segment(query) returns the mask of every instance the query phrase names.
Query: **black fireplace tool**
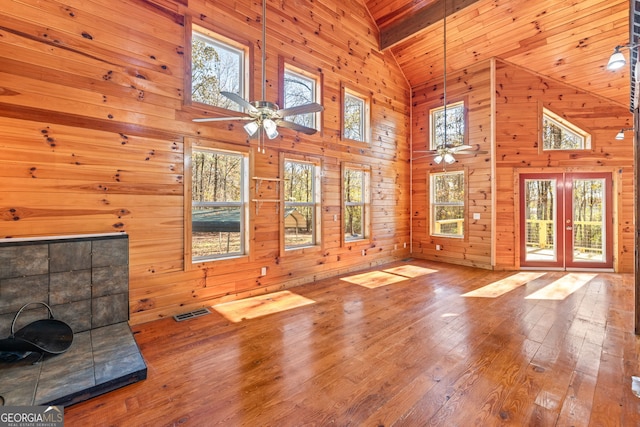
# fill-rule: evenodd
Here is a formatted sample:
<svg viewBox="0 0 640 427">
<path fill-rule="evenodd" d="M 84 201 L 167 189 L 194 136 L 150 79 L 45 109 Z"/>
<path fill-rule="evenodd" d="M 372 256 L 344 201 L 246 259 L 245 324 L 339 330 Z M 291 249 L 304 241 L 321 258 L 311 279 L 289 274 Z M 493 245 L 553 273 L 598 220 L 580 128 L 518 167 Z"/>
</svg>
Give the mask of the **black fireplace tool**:
<svg viewBox="0 0 640 427">
<path fill-rule="evenodd" d="M 61 354 L 67 351 L 71 345 L 73 340 L 73 332 L 70 326 L 62 321 L 54 319 L 53 313 L 49 305 L 43 302 L 33 302 L 26 304 L 20 308 L 14 317 L 11 327 L 11 335 L 5 339 L 0 339 L 0 361 L 16 361 L 25 358 L 29 353 L 34 352 L 39 353 L 40 357 L 36 363 L 42 359 L 45 355 L 56 355 Z M 46 319 L 41 319 L 30 323 L 18 330 L 14 332 L 16 320 L 25 308 L 31 304 L 43 304 L 48 310 L 50 316 Z"/>
</svg>

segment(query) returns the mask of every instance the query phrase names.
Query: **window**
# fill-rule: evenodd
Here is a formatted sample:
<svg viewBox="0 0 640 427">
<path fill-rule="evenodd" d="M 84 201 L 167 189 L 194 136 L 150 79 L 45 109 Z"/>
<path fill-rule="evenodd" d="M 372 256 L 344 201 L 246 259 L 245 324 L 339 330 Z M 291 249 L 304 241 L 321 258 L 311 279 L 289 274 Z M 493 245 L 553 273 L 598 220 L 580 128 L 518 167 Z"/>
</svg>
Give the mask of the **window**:
<svg viewBox="0 0 640 427">
<path fill-rule="evenodd" d="M 222 91 L 236 93 L 245 99 L 247 49 L 239 44 L 193 24 L 191 54 L 191 101 L 231 110 L 241 111 L 242 107 L 221 94 Z"/>
<path fill-rule="evenodd" d="M 317 103 L 321 104 L 318 76 L 312 74 L 287 64 L 284 66 L 283 79 L 283 94 L 284 104 L 283 108 L 288 108 L 313 103 Z M 319 129 L 319 113 L 310 113 L 293 116 L 285 117 L 286 120 L 291 121 L 300 125 L 315 129 Z"/>
<path fill-rule="evenodd" d="M 193 262 L 242 255 L 246 253 L 246 237 L 245 239 L 247 209 L 246 205 L 247 193 L 247 157 L 241 153 L 204 149 L 193 149 L 191 157 L 191 181 L 192 195 L 191 226 L 192 236 L 191 249 Z"/>
<path fill-rule="evenodd" d="M 344 238 L 345 241 L 363 240 L 369 237 L 369 220 L 370 214 L 369 201 L 370 197 L 369 192 L 370 170 L 363 166 L 345 166 L 343 170 Z"/>
<path fill-rule="evenodd" d="M 561 117 L 548 110 L 543 107 L 542 122 L 542 138 L 544 150 L 579 150 L 590 149 L 591 139 L 589 134 Z"/>
<path fill-rule="evenodd" d="M 343 121 L 342 125 L 343 129 L 343 138 L 362 142 L 369 142 L 369 102 L 367 98 L 343 87 Z"/>
<path fill-rule="evenodd" d="M 430 127 L 431 131 L 430 142 L 430 147 L 434 150 L 447 144 L 454 146 L 464 145 L 465 141 L 465 116 L 464 101 L 446 105 L 446 130 L 445 127 L 445 107 L 439 107 L 430 110 Z"/>
<path fill-rule="evenodd" d="M 431 234 L 435 235 L 451 237 L 464 237 L 465 201 L 465 177 L 463 171 L 452 172 L 432 173 L 431 178 L 430 192 L 431 198 Z"/>
<path fill-rule="evenodd" d="M 319 241 L 320 223 L 320 167 L 319 162 L 284 159 L 284 243 L 285 249 L 292 249 L 317 245 Z"/>
</svg>

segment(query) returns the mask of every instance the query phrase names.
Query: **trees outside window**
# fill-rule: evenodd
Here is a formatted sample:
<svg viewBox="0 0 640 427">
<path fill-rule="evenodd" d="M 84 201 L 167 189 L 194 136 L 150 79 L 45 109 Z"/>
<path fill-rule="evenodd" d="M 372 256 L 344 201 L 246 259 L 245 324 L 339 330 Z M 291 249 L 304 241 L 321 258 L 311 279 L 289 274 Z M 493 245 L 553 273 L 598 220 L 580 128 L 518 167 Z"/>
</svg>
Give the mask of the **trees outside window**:
<svg viewBox="0 0 640 427">
<path fill-rule="evenodd" d="M 319 180 L 319 164 L 313 162 L 284 159 L 284 241 L 285 249 L 313 246 L 318 244 L 320 207 Z"/>
<path fill-rule="evenodd" d="M 362 240 L 369 237 L 369 219 L 370 215 L 369 200 L 369 192 L 370 172 L 368 168 L 347 166 L 343 170 L 343 191 L 344 241 Z"/>
<path fill-rule="evenodd" d="M 451 172 L 433 173 L 431 177 L 430 193 L 431 197 L 431 234 L 435 235 L 451 237 L 464 237 L 465 201 L 465 178 L 464 171 Z"/>
<path fill-rule="evenodd" d="M 370 126 L 370 102 L 369 98 L 354 91 L 343 87 L 343 98 L 342 137 L 345 139 L 362 142 L 369 142 Z"/>
<path fill-rule="evenodd" d="M 319 88 L 318 79 L 292 67 L 287 65 L 285 67 L 283 79 L 284 104 L 284 108 L 294 107 L 316 102 L 320 103 L 318 98 Z M 295 116 L 285 117 L 286 120 L 314 129 L 319 129 L 318 113 L 310 113 L 306 114 L 300 114 Z"/>
<path fill-rule="evenodd" d="M 194 25 L 192 33 L 191 68 L 191 101 L 231 110 L 241 111 L 241 107 L 224 96 L 220 92 L 224 91 L 236 93 L 245 98 L 245 74 L 246 50 L 234 45 L 230 42 L 208 30 Z"/>
<path fill-rule="evenodd" d="M 579 150 L 590 149 L 590 134 L 543 107 L 542 122 L 542 145 L 544 150 Z"/>
<path fill-rule="evenodd" d="M 447 145 L 452 146 L 465 145 L 465 122 L 464 101 L 448 104 L 446 108 L 446 130 L 445 127 L 445 106 L 436 108 L 430 110 L 430 126 L 431 130 L 430 141 L 430 146 L 433 150 Z"/>
<path fill-rule="evenodd" d="M 247 192 L 246 173 L 246 157 L 240 153 L 200 149 L 193 149 L 191 158 L 192 205 L 191 220 L 192 241 L 191 243 L 193 262 L 240 255 L 245 254 L 246 208 L 246 196 Z"/>
</svg>

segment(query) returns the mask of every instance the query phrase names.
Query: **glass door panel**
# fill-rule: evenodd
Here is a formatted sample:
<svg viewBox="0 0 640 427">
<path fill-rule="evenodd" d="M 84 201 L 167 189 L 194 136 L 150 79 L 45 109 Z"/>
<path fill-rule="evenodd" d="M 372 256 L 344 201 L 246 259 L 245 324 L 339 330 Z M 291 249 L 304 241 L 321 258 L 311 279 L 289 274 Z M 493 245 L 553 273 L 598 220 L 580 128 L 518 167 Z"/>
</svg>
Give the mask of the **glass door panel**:
<svg viewBox="0 0 640 427">
<path fill-rule="evenodd" d="M 521 176 L 521 211 L 523 215 L 521 226 L 521 234 L 523 242 L 521 253 L 521 264 L 536 265 L 542 267 L 554 267 L 562 264 L 563 258 L 563 241 L 559 224 L 557 220 L 559 204 L 562 200 L 562 175 L 546 174 L 532 174 Z"/>
<path fill-rule="evenodd" d="M 571 216 L 565 219 L 566 238 L 570 243 L 570 251 L 567 258 L 567 267 L 587 267 L 591 268 L 604 267 L 612 267 L 612 248 L 608 225 L 611 224 L 611 174 L 567 174 L 566 178 L 567 186 L 571 188 L 567 209 Z"/>
<path fill-rule="evenodd" d="M 520 264 L 524 267 L 559 268 L 613 268 L 612 239 L 610 228 L 612 221 L 612 179 L 610 173 L 578 173 L 556 174 L 520 174 L 520 208 L 521 212 L 520 239 Z"/>
</svg>

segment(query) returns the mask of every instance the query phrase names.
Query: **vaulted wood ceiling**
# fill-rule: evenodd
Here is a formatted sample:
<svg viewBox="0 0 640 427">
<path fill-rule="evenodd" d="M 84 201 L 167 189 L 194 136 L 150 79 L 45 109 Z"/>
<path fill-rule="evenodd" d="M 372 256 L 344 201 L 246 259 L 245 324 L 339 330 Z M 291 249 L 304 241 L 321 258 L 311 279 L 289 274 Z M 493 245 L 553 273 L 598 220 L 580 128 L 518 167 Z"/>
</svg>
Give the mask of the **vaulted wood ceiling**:
<svg viewBox="0 0 640 427">
<path fill-rule="evenodd" d="M 606 64 L 615 46 L 629 42 L 629 0 L 388 0 L 364 0 L 380 31 L 381 47 L 392 51 L 411 85 L 416 86 L 442 75 L 444 66 L 443 17 L 446 1 L 447 19 L 447 72 L 461 70 L 474 63 L 493 57 L 498 57 L 541 74 L 608 98 L 626 106 L 630 104 L 630 76 L 629 67 L 613 72 L 606 69 Z M 629 51 L 625 49 L 624 54 L 629 60 Z M 412 34 L 406 37 L 407 28 Z"/>
</svg>

